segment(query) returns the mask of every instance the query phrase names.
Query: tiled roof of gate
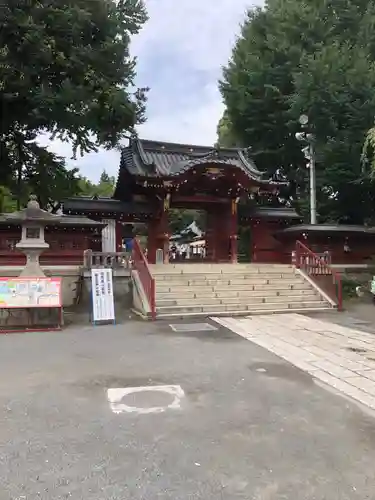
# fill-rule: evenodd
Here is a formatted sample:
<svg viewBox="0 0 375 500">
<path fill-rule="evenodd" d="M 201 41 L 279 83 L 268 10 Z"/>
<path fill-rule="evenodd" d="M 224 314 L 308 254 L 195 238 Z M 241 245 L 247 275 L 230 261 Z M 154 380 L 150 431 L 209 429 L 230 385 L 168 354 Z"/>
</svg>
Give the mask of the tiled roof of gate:
<svg viewBox="0 0 375 500">
<path fill-rule="evenodd" d="M 67 226 L 97 227 L 106 226 L 102 222 L 96 221 L 89 218 L 85 216 L 81 216 L 77 215 L 73 216 L 64 214 L 60 215 L 58 221 L 55 223 L 52 221 L 47 224 L 47 226 L 51 226 L 55 225 L 62 226 Z M 7 216 L 10 214 L 0 214 L 0 226 L 9 225 L 20 225 L 20 221 L 13 221 Z"/>
<path fill-rule="evenodd" d="M 78 197 L 73 197 L 63 200 L 63 210 L 65 214 L 86 212 L 89 213 L 132 213 L 137 214 L 152 213 L 152 208 L 148 204 L 137 202 L 127 202 L 105 197 L 95 197 L 82 196 Z"/>
<path fill-rule="evenodd" d="M 128 172 L 134 175 L 154 177 L 166 177 L 178 175 L 192 167 L 203 164 L 234 166 L 239 168 L 251 178 L 261 182 L 262 173 L 258 170 L 253 161 L 248 155 L 248 151 L 234 148 L 219 148 L 180 144 L 156 141 L 144 140 L 136 138 L 132 138 L 129 143 L 128 147 L 123 148 L 121 158 L 121 168 L 125 168 Z"/>
</svg>

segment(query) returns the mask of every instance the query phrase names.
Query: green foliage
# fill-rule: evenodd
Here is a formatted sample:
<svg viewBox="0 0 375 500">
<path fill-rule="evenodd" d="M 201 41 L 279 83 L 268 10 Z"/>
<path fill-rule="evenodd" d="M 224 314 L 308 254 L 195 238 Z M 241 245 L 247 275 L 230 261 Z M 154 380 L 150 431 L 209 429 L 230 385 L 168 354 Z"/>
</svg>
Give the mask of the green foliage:
<svg viewBox="0 0 375 500">
<path fill-rule="evenodd" d="M 0 186 L 0 213 L 11 212 L 16 210 L 16 204 L 12 197 L 11 191 L 6 187 L 4 186 Z"/>
<path fill-rule="evenodd" d="M 176 234 L 183 230 L 188 226 L 194 221 L 196 222 L 199 228 L 203 231 L 205 230 L 205 213 L 201 211 L 197 210 L 190 210 L 174 209 L 169 210 L 169 226 L 171 234 Z"/>
<path fill-rule="evenodd" d="M 370 164 L 370 168 L 369 173 L 371 178 L 374 179 L 375 177 L 375 127 L 371 127 L 368 131 L 366 135 L 363 147 L 362 153 L 362 157 L 363 169 L 367 171 L 367 165 Z"/>
<path fill-rule="evenodd" d="M 217 146 L 221 147 L 226 148 L 236 147 L 237 142 L 233 135 L 232 130 L 232 126 L 229 119 L 227 111 L 225 111 L 217 126 L 217 135 L 218 137 Z"/>
<path fill-rule="evenodd" d="M 220 85 L 232 134 L 244 146 L 251 146 L 254 158 L 260 169 L 272 175 L 280 166 L 294 186 L 294 203 L 303 211 L 308 205 L 308 170 L 295 134 L 300 128 L 298 121 L 299 114 L 308 114 L 310 127 L 316 136 L 318 210 L 321 222 L 331 220 L 352 223 L 362 223 L 374 215 L 374 186 L 363 170 L 361 152 L 366 131 L 372 126 L 375 114 L 375 32 L 372 27 L 375 20 L 375 2 L 362 0 L 355 2 L 344 0 L 301 2 L 294 0 L 269 0 L 264 9 L 254 9 L 249 12 Z"/>
<path fill-rule="evenodd" d="M 114 190 L 116 181 L 115 177 L 109 176 L 107 172 L 103 170 L 98 184 L 93 183 L 86 178 L 80 178 L 79 183 L 79 191 L 81 195 L 95 197 L 93 196 L 102 197 L 112 197 Z"/>
<path fill-rule="evenodd" d="M 50 197 L 49 186 L 59 182 L 57 193 L 71 189 L 73 194 L 76 186 L 73 173 L 65 170 L 62 161 L 37 144 L 36 140 L 38 133 L 47 132 L 53 137 L 72 142 L 74 152 L 82 153 L 95 150 L 99 145 L 109 148 L 116 146 L 124 135 L 134 130 L 134 125 L 144 119 L 145 89 L 134 89 L 135 61 L 129 55 L 130 37 L 137 33 L 147 18 L 142 0 L 17 0 L 4 0 L 0 7 L 0 107 L 1 111 L 0 130 L 0 183 L 13 189 L 15 181 L 19 189 L 22 180 L 35 179 L 35 186 L 45 190 L 40 196 L 48 204 Z M 20 189 L 15 193 L 20 196 Z"/>
<path fill-rule="evenodd" d="M 77 175 L 78 169 L 68 170 L 65 166 L 65 160 L 50 152 L 45 148 L 40 146 L 35 142 L 29 142 L 17 150 L 13 156 L 14 162 L 14 171 L 8 180 L 7 184 L 4 188 L 7 194 L 5 200 L 15 200 L 16 204 L 6 202 L 0 211 L 11 211 L 25 206 L 31 194 L 35 194 L 42 208 L 56 212 L 60 205 L 58 201 L 65 197 L 78 194 L 79 190 L 79 179 Z"/>
</svg>

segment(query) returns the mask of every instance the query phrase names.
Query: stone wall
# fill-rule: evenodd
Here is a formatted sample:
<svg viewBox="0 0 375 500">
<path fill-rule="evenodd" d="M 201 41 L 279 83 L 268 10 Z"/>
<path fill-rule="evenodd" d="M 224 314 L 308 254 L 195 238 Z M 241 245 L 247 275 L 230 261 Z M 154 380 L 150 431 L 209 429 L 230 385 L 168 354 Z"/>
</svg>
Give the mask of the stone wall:
<svg viewBox="0 0 375 500">
<path fill-rule="evenodd" d="M 125 270 L 113 270 L 113 280 L 114 296 L 116 317 L 120 315 L 121 316 L 125 313 L 129 312 L 132 306 L 132 284 L 129 270 L 123 269 Z M 82 292 L 80 300 L 80 308 L 91 310 L 92 291 L 91 274 L 90 272 L 84 271 L 83 280 Z"/>
</svg>

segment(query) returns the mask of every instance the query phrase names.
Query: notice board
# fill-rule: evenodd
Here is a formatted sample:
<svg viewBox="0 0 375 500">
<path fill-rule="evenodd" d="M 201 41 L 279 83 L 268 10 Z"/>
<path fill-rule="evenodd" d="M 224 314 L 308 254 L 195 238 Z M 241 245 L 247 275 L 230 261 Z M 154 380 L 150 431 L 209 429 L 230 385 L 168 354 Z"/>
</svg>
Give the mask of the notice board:
<svg viewBox="0 0 375 500">
<path fill-rule="evenodd" d="M 92 305 L 93 323 L 107 321 L 115 322 L 114 294 L 113 291 L 113 276 L 112 269 L 92 269 Z"/>
<path fill-rule="evenodd" d="M 55 277 L 51 278 L 45 277 L 20 277 L 16 278 L 0 277 L 0 308 L 6 309 L 19 308 L 62 308 L 62 279 Z"/>
</svg>

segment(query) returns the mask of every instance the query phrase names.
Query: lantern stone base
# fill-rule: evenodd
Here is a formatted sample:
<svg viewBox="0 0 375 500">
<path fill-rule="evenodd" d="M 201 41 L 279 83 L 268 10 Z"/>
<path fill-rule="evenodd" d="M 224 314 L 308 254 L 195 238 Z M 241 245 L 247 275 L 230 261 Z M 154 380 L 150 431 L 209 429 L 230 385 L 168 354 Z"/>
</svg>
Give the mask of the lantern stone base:
<svg viewBox="0 0 375 500">
<path fill-rule="evenodd" d="M 41 267 L 40 268 L 39 258 L 42 253 L 49 248 L 49 245 L 46 243 L 37 247 L 31 247 L 20 243 L 16 245 L 17 249 L 22 251 L 26 256 L 26 265 L 21 272 L 19 276 L 22 277 L 45 277 L 45 275 Z"/>
</svg>

